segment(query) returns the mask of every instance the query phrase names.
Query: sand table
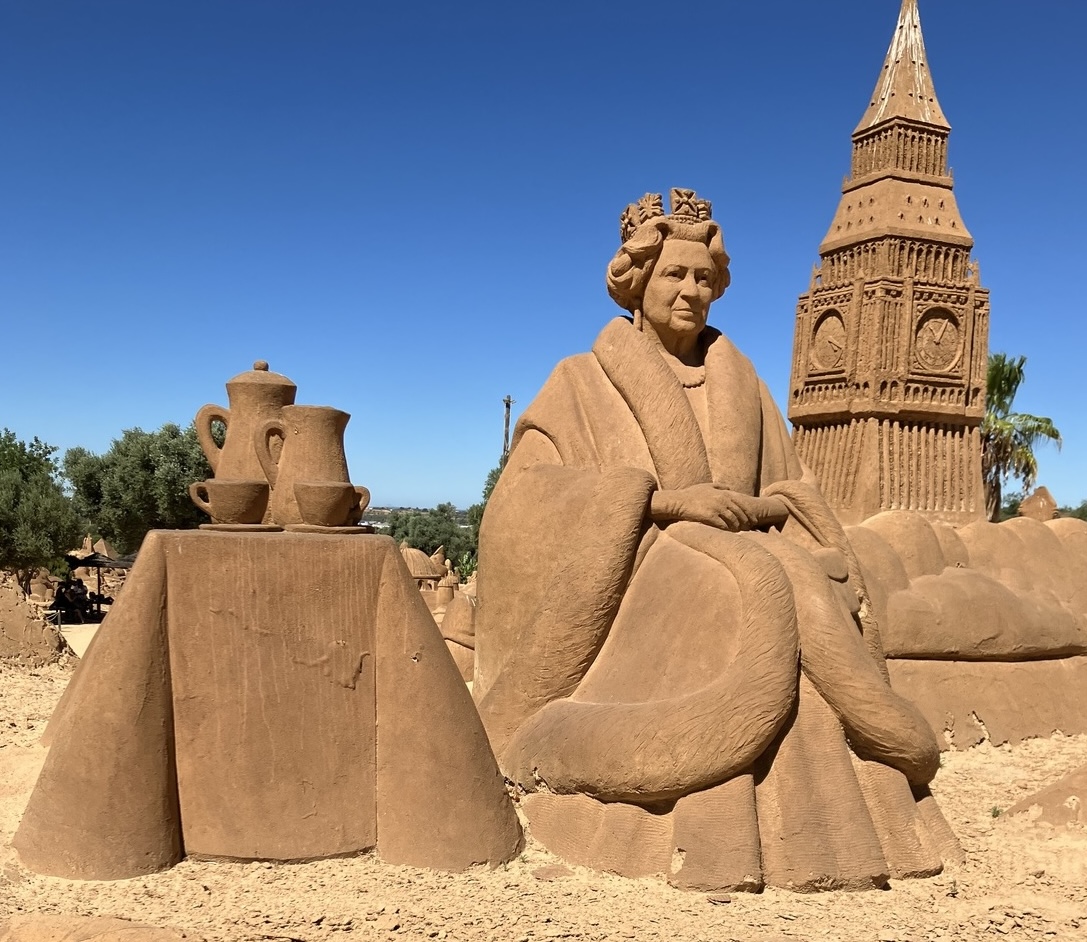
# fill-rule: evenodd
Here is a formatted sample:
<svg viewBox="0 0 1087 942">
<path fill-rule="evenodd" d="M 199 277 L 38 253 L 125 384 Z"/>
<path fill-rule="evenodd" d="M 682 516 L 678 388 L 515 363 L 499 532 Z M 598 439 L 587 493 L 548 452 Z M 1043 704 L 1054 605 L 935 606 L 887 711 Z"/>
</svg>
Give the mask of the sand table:
<svg viewBox="0 0 1087 942">
<path fill-rule="evenodd" d="M 36 670 L 0 664 L 0 927 L 8 915 L 31 913 L 114 916 L 184 931 L 189 938 L 212 940 L 446 939 L 461 940 L 611 939 L 772 942 L 788 939 L 908 940 L 1087 939 L 1087 830 L 1052 828 L 994 814 L 1087 761 L 1087 736 L 1031 740 L 1014 747 L 982 747 L 945 756 L 933 790 L 968 854 L 967 863 L 931 880 L 893 881 L 889 892 L 797 894 L 776 890 L 725 897 L 677 891 L 658 880 L 628 880 L 563 865 L 530 841 L 524 854 L 508 866 L 454 875 L 385 865 L 371 856 L 298 865 L 243 864 L 187 860 L 165 873 L 127 881 L 82 883 L 32 875 L 20 866 L 9 846 L 45 751 L 35 743 L 70 676 L 70 667 L 52 666 Z"/>
</svg>

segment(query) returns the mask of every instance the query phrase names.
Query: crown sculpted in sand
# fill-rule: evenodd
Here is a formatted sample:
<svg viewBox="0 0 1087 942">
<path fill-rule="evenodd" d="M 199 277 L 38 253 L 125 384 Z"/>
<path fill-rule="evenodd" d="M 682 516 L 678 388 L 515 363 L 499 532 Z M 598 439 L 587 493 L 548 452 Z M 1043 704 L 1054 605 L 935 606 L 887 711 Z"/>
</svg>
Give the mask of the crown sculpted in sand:
<svg viewBox="0 0 1087 942">
<path fill-rule="evenodd" d="M 622 213 L 620 219 L 620 229 L 621 241 L 625 242 L 630 238 L 640 225 L 654 218 L 665 216 L 662 194 L 647 193 L 636 203 L 630 204 Z M 670 190 L 671 218 L 693 222 L 704 222 L 711 220 L 712 208 L 710 201 L 698 198 L 694 190 L 675 188 Z"/>
</svg>

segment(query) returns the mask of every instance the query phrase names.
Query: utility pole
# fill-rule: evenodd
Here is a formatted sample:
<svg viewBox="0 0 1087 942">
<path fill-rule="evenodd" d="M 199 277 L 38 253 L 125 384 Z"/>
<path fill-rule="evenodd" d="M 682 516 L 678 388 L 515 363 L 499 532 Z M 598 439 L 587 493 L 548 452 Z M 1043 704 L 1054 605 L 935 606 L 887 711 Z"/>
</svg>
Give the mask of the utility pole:
<svg viewBox="0 0 1087 942">
<path fill-rule="evenodd" d="M 510 426 L 511 406 L 515 401 L 508 394 L 502 401 L 504 405 L 504 424 L 503 445 L 500 465 L 504 468 L 509 449 L 509 434 Z"/>
</svg>

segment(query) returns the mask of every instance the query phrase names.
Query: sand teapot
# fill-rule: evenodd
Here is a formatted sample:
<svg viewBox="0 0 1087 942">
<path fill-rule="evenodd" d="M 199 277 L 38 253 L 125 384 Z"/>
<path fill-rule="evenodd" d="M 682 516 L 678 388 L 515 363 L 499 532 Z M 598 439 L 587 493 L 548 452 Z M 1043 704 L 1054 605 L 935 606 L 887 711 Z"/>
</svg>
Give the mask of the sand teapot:
<svg viewBox="0 0 1087 942">
<path fill-rule="evenodd" d="M 344 448 L 344 434 L 350 415 L 330 406 L 287 405 L 282 408 L 280 417 L 267 420 L 254 430 L 253 447 L 264 473 L 272 487 L 269 509 L 271 522 L 282 526 L 302 523 L 294 486 L 296 482 L 348 482 L 349 478 Z M 282 440 L 282 451 L 277 460 L 273 451 L 273 440 L 277 438 Z"/>
<path fill-rule="evenodd" d="M 211 404 L 203 406 L 196 415 L 195 426 L 199 441 L 216 478 L 220 480 L 262 480 L 266 476 L 254 447 L 255 434 L 266 422 L 279 419 L 281 409 L 294 403 L 297 386 L 285 376 L 270 371 L 266 361 L 257 360 L 252 370 L 241 373 L 226 383 L 229 408 Z M 221 421 L 227 428 L 224 445 L 220 448 L 212 436 L 212 422 Z"/>
</svg>

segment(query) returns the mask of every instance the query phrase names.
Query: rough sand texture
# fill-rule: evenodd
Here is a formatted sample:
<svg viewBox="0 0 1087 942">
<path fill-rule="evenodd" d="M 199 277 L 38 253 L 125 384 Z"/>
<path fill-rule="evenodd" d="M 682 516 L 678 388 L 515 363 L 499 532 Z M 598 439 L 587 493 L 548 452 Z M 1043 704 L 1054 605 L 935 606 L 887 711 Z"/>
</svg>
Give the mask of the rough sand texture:
<svg viewBox="0 0 1087 942">
<path fill-rule="evenodd" d="M 0 573 L 0 659 L 13 659 L 29 665 L 38 666 L 55 658 L 64 650 L 64 642 L 57 628 L 47 623 L 36 614 L 10 576 Z"/>
<path fill-rule="evenodd" d="M 917 942 L 933 940 L 1087 940 L 1087 830 L 1034 824 L 1026 816 L 993 815 L 1087 761 L 1087 736 L 1057 737 L 997 749 L 985 744 L 963 753 L 946 754 L 933 790 L 968 854 L 967 863 L 931 880 L 895 881 L 889 892 L 803 894 L 769 890 L 759 895 L 734 894 L 725 899 L 674 890 L 655 879 L 628 880 L 563 865 L 530 841 L 522 857 L 506 867 L 454 875 L 386 865 L 371 857 L 288 865 L 187 860 L 172 870 L 145 878 L 109 883 L 81 883 L 32 875 L 20 866 L 9 844 L 45 752 L 36 742 L 70 675 L 70 664 L 31 670 L 0 663 L 0 935 L 8 916 L 33 913 L 113 916 L 184 932 L 188 938 L 237 942 L 360 939 L 510 940 L 516 942 L 555 939 L 781 942 L 786 939 Z"/>
</svg>

